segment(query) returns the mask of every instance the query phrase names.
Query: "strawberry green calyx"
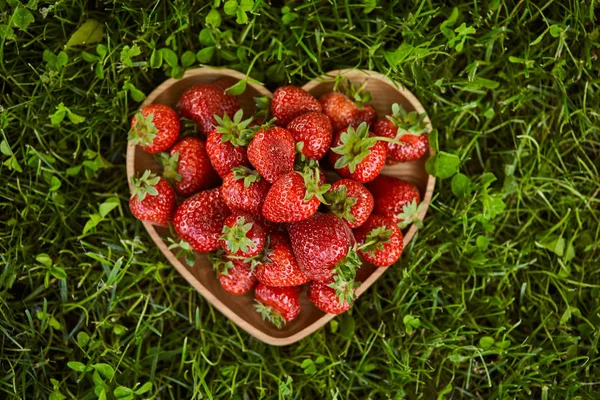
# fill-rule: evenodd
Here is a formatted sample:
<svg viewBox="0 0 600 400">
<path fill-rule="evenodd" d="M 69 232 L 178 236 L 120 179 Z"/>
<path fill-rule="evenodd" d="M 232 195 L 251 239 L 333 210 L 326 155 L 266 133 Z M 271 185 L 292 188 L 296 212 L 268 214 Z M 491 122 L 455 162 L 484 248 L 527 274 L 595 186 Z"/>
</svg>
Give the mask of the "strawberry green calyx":
<svg viewBox="0 0 600 400">
<path fill-rule="evenodd" d="M 154 139 L 158 131 L 153 122 L 153 114 L 151 113 L 144 117 L 140 110 L 135 114 L 136 122 L 134 126 L 130 130 L 128 135 L 128 139 L 132 144 L 144 146 L 144 147 L 152 145 Z"/>
<path fill-rule="evenodd" d="M 163 166 L 163 177 L 168 180 L 173 181 L 181 181 L 182 177 L 177 171 L 178 166 L 179 162 L 179 153 L 172 154 L 172 156 L 167 153 L 160 153 L 159 160 Z"/>
<path fill-rule="evenodd" d="M 357 252 L 357 245 L 349 248 L 347 255 L 337 263 L 335 269 L 333 270 L 334 282 L 328 285 L 330 287 L 335 290 L 338 299 L 341 306 L 345 301 L 351 306 L 356 296 L 354 291 L 360 284 L 355 281 L 357 270 L 362 264 Z"/>
<path fill-rule="evenodd" d="M 254 305 L 257 312 L 261 315 L 262 319 L 268 321 L 274 325 L 279 329 L 283 327 L 286 323 L 285 318 L 276 310 L 272 307 L 265 305 L 258 301 Z"/>
<path fill-rule="evenodd" d="M 225 253 L 222 249 L 217 250 L 208 254 L 208 258 L 212 265 L 214 270 L 217 274 L 217 276 L 222 275 L 227 276 L 229 269 L 234 268 L 233 262 L 227 259 Z"/>
<path fill-rule="evenodd" d="M 366 158 L 371 152 L 371 148 L 375 145 L 377 141 L 382 141 L 394 143 L 401 146 L 405 144 L 397 140 L 385 137 L 373 136 L 369 136 L 369 128 L 366 122 L 362 122 L 357 128 L 350 126 L 341 134 L 340 138 L 342 145 L 331 148 L 333 152 L 342 156 L 336 162 L 334 166 L 337 170 L 347 166 L 351 173 L 354 173 L 356 166 Z"/>
<path fill-rule="evenodd" d="M 214 117 L 217 123 L 216 129 L 221 135 L 221 141 L 225 143 L 228 141 L 236 147 L 247 146 L 253 137 L 255 132 L 255 129 L 249 126 L 253 120 L 252 117 L 242 121 L 243 115 L 243 110 L 241 109 L 234 114 L 233 120 L 226 114 L 221 117 L 215 114 Z"/>
<path fill-rule="evenodd" d="M 372 99 L 370 92 L 365 91 L 367 83 L 366 79 L 357 89 L 351 81 L 345 78 L 341 75 L 336 76 L 333 90 L 338 91 L 344 94 L 349 98 L 353 100 L 359 110 L 364 108 L 364 105 L 371 103 Z"/>
<path fill-rule="evenodd" d="M 423 228 L 423 222 L 419 219 L 419 215 L 422 211 L 424 207 L 424 203 L 417 205 L 417 201 L 413 199 L 412 202 L 404 206 L 402 212 L 397 215 L 401 220 L 398 224 L 400 229 L 404 229 L 410 225 L 414 223 L 419 229 Z"/>
<path fill-rule="evenodd" d="M 190 245 L 187 241 L 183 240 L 177 242 L 170 236 L 166 238 L 168 242 L 171 243 L 168 247 L 169 250 L 179 249 L 176 254 L 175 253 L 176 257 L 180 258 L 184 257 L 187 265 L 192 268 L 195 264 L 195 259 L 193 251 Z"/>
<path fill-rule="evenodd" d="M 231 227 L 224 225 L 222 230 L 223 234 L 220 240 L 224 240 L 226 243 L 227 250 L 234 254 L 241 250 L 244 253 L 248 253 L 250 249 L 256 247 L 253 241 L 247 236 L 248 232 L 252 229 L 253 223 L 245 223 L 245 217 L 241 217 L 237 219 L 235 226 Z"/>
<path fill-rule="evenodd" d="M 385 117 L 394 124 L 398 129 L 398 135 L 408 134 L 416 136 L 419 136 L 424 133 L 428 133 L 427 125 L 424 121 L 426 114 L 424 113 L 418 114 L 416 111 L 408 112 L 400 105 L 395 102 L 392 106 L 392 114 Z"/>
<path fill-rule="evenodd" d="M 267 236 L 263 250 L 257 255 L 253 257 L 246 257 L 228 256 L 231 258 L 236 258 L 243 259 L 244 263 L 249 264 L 250 266 L 250 271 L 253 272 L 258 265 L 265 264 L 272 264 L 273 262 L 270 256 L 275 251 L 270 248 L 270 238 L 271 237 Z"/>
<path fill-rule="evenodd" d="M 270 107 L 271 99 L 267 96 L 258 96 L 254 98 L 256 108 L 255 119 L 263 117 L 265 121 L 268 119 L 270 115 L 271 105 Z"/>
<path fill-rule="evenodd" d="M 233 170 L 235 180 L 244 180 L 244 186 L 249 188 L 251 184 L 255 182 L 259 182 L 262 178 L 258 172 L 259 171 L 251 170 L 246 167 L 234 167 Z"/>
<path fill-rule="evenodd" d="M 146 170 L 142 176 L 138 178 L 132 178 L 132 197 L 136 197 L 139 202 L 143 202 L 147 195 L 155 196 L 159 194 L 155 186 L 160 181 L 160 177 L 155 174 L 153 174 L 150 170 Z"/>
<path fill-rule="evenodd" d="M 366 236 L 365 241 L 358 249 L 363 252 L 375 257 L 375 252 L 384 250 L 384 244 L 389 243 L 392 236 L 394 232 L 390 229 L 388 229 L 384 226 L 380 226 L 371 230 Z"/>
<path fill-rule="evenodd" d="M 347 189 L 345 185 L 340 185 L 340 186 L 333 191 L 334 192 L 329 192 L 324 195 L 325 199 L 327 202 L 330 212 L 338 217 L 347 221 L 351 223 L 356 222 L 355 218 L 350 209 L 357 203 L 357 199 L 353 197 L 347 197 Z"/>
<path fill-rule="evenodd" d="M 327 200 L 325 199 L 324 194 L 327 193 L 331 186 L 330 184 L 326 184 L 320 185 L 320 172 L 318 168 L 309 168 L 302 172 L 299 172 L 303 178 L 306 189 L 306 194 L 303 202 L 309 202 L 314 196 L 322 202 L 322 203 L 327 204 Z"/>
</svg>

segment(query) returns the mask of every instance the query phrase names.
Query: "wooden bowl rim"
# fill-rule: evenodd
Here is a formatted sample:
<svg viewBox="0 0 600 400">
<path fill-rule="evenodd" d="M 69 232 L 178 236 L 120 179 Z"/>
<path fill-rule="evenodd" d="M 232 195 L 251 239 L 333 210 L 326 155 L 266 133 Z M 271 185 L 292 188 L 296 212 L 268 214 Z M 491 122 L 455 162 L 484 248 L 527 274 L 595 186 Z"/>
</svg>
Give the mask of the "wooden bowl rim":
<svg viewBox="0 0 600 400">
<path fill-rule="evenodd" d="M 223 314 L 239 327 L 243 329 L 257 339 L 270 345 L 283 346 L 294 343 L 315 332 L 338 315 L 326 314 L 300 331 L 287 337 L 274 337 L 258 329 L 244 320 L 209 291 L 177 258 L 169 249 L 153 225 L 147 222 L 142 223 L 152 239 L 169 261 L 191 286 Z M 372 79 L 378 79 L 395 88 L 414 108 L 418 113 L 425 113 L 424 108 L 415 96 L 409 91 L 382 74 L 374 71 L 354 69 L 342 69 L 331 71 L 306 83 L 302 88 L 309 91 L 321 83 L 334 80 L 336 75 L 340 74 L 345 75 L 359 72 Z M 246 79 L 246 75 L 240 72 L 226 68 L 201 67 L 195 69 L 187 70 L 182 78 L 178 79 L 171 78 L 166 80 L 150 93 L 140 107 L 152 104 L 157 97 L 170 87 L 184 79 L 197 76 L 226 76 L 240 80 Z M 424 206 L 418 218 L 423 220 L 429 207 L 433 194 L 436 178 L 429 174 L 422 202 Z M 129 185 L 131 190 L 131 178 L 135 173 L 135 145 L 129 145 L 127 149 L 126 168 Z M 377 268 L 360 286 L 356 292 L 358 298 L 363 293 L 384 273 L 387 268 Z M 263 86 L 252 82 L 249 79 L 247 84 L 263 95 L 272 97 L 272 93 Z M 406 233 L 404 237 L 405 248 L 419 229 L 413 224 Z M 430 131 L 432 127 L 429 116 L 425 120 Z M 434 154 L 434 150 L 430 148 L 430 155 Z"/>
</svg>

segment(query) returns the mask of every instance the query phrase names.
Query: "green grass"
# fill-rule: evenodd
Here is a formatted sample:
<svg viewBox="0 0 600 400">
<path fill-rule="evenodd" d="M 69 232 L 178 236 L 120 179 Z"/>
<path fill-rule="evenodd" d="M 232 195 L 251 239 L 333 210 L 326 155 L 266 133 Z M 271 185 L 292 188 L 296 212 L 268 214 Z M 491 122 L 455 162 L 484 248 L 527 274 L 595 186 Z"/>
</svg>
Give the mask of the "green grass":
<svg viewBox="0 0 600 400">
<path fill-rule="evenodd" d="M 336 1 L 295 2 L 283 18 L 281 7 L 262 3 L 246 14 L 249 23 L 239 24 L 220 7 L 221 25 L 212 13 L 200 42 L 211 6 L 199 1 L 29 1 L 30 10 L 16 0 L 0 0 L 0 158 L 0 341 L 0 399 L 97 398 L 103 388 L 109 396 L 151 381 L 151 390 L 135 398 L 186 399 L 212 398 L 381 399 L 597 399 L 600 388 L 598 341 L 600 337 L 600 34 L 598 1 L 469 1 L 451 5 L 433 0 L 378 3 L 372 12 L 364 3 Z M 460 176 L 437 181 L 435 199 L 421 230 L 400 261 L 359 300 L 353 310 L 301 342 L 285 348 L 270 347 L 251 338 L 206 303 L 166 261 L 128 211 L 124 161 L 128 123 L 143 95 L 169 76 L 198 65 L 190 55 L 211 46 L 210 30 L 215 41 L 210 62 L 246 72 L 272 89 L 285 82 L 300 84 L 331 69 L 355 67 L 379 70 L 407 87 L 419 97 L 439 131 L 439 148 L 461 158 Z M 105 29 L 98 54 L 95 44 L 63 49 L 80 24 L 94 17 Z"/>
</svg>

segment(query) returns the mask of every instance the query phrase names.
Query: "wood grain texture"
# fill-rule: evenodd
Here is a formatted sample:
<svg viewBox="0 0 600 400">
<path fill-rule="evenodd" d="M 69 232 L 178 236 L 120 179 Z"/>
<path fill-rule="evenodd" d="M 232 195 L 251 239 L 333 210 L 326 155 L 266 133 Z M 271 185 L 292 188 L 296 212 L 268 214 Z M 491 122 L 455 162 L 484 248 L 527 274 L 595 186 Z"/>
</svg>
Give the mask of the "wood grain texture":
<svg viewBox="0 0 600 400">
<path fill-rule="evenodd" d="M 301 311 L 299 317 L 279 330 L 267 322 L 263 321 L 253 307 L 254 299 L 253 294 L 239 295 L 230 294 L 222 289 L 208 260 L 205 255 L 197 254 L 194 267 L 189 267 L 169 250 L 163 238 L 169 235 L 170 230 L 143 223 L 149 235 L 169 261 L 188 282 L 210 303 L 236 324 L 256 338 L 271 345 L 289 345 L 313 333 L 336 316 L 322 312 L 312 305 L 306 295 L 306 288 L 301 294 Z M 360 85 L 366 80 L 366 90 L 370 91 L 373 97 L 373 104 L 381 118 L 391 111 L 391 105 L 396 102 L 403 105 L 408 111 L 426 112 L 412 93 L 400 87 L 381 74 L 371 71 L 347 70 L 337 70 L 307 84 L 302 87 L 316 97 L 331 90 L 335 76 L 341 74 L 354 83 Z M 154 103 L 165 104 L 175 108 L 183 91 L 195 84 L 202 82 L 209 82 L 222 77 L 227 77 L 237 80 L 244 79 L 245 75 L 234 70 L 203 67 L 189 71 L 179 80 L 169 79 L 157 87 L 147 98 L 142 106 Z M 425 162 L 432 152 L 431 149 L 427 155 L 418 161 L 388 166 L 383 169 L 383 174 L 397 177 L 414 184 L 419 190 L 425 205 L 419 217 L 424 218 L 433 194 L 435 178 L 425 172 Z M 147 154 L 137 146 L 129 146 L 127 152 L 127 178 L 131 186 L 131 178 L 147 169 L 160 173 L 162 168 L 152 155 Z M 360 296 L 385 272 L 386 268 L 379 268 L 369 265 L 363 265 L 356 276 L 362 283 L 356 293 Z M 260 95 L 272 95 L 265 87 L 249 82 L 245 93 L 239 97 L 246 116 L 254 112 L 254 97 Z M 411 226 L 404 234 L 404 243 L 405 249 L 417 231 L 416 226 Z M 431 131 L 431 123 L 427 117 L 428 127 Z"/>
</svg>

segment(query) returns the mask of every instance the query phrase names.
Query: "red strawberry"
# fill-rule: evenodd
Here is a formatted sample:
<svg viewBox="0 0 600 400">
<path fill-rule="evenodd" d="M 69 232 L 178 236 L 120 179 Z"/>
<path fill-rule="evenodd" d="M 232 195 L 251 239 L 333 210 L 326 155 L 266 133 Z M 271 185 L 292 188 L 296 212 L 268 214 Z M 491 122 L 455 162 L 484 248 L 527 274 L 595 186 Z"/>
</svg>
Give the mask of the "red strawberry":
<svg viewBox="0 0 600 400">
<path fill-rule="evenodd" d="M 299 116 L 290 122 L 287 126 L 288 130 L 292 135 L 297 144 L 297 148 L 301 146 L 300 150 L 305 157 L 316 160 L 323 158 L 331 146 L 332 136 L 332 127 L 328 117 L 324 114 L 317 112 L 310 112 Z"/>
<path fill-rule="evenodd" d="M 273 183 L 281 176 L 294 171 L 294 165 L 295 147 L 294 140 L 290 132 L 283 128 L 279 127 L 268 127 L 258 131 L 248 146 L 248 158 L 250 162 L 255 168 L 269 183 Z"/>
<path fill-rule="evenodd" d="M 333 146 L 330 153 L 330 162 L 341 176 L 353 179 L 360 182 L 367 182 L 376 178 L 385 164 L 387 151 L 384 143 L 378 138 L 368 131 L 368 127 L 366 123 L 362 123 L 356 129 L 349 127 L 345 130 L 340 131 L 334 138 Z"/>
<path fill-rule="evenodd" d="M 324 94 L 318 99 L 323 108 L 323 113 L 327 115 L 331 121 L 334 134 L 349 126 L 356 127 L 364 122 L 369 126 L 373 124 L 377 116 L 376 112 L 373 106 L 368 104 L 371 100 L 371 96 L 369 92 L 364 92 L 365 83 L 357 89 L 353 86 L 351 82 L 347 81 L 346 90 L 347 95 L 336 91 Z"/>
<path fill-rule="evenodd" d="M 299 266 L 310 279 L 331 282 L 336 274 L 343 280 L 350 282 L 354 279 L 356 268 L 361 265 L 354 249 L 355 241 L 351 231 L 343 220 L 331 214 L 317 213 L 308 219 L 288 225 L 288 230 L 294 254 Z"/>
<path fill-rule="evenodd" d="M 277 125 L 285 127 L 295 118 L 303 114 L 310 112 L 321 112 L 321 104 L 310 94 L 304 90 L 298 87 L 288 85 L 276 89 L 271 100 L 271 107 L 272 115 L 276 120 Z"/>
<path fill-rule="evenodd" d="M 207 151 L 212 165 L 221 178 L 223 178 L 232 171 L 233 168 L 240 166 L 249 166 L 246 147 L 251 139 L 254 130 L 248 126 L 252 123 L 252 118 L 242 121 L 244 111 L 240 110 L 234 116 L 232 121 L 226 114 L 222 118 L 218 116 L 216 118 L 218 125 L 208 134 L 207 143 Z"/>
<path fill-rule="evenodd" d="M 175 144 L 170 152 L 170 156 L 163 154 L 162 162 L 164 167 L 163 176 L 172 181 L 178 194 L 185 196 L 192 195 L 200 190 L 209 188 L 215 186 L 219 180 L 218 176 L 211 165 L 206 149 L 206 143 L 202 139 L 191 137 L 186 137 Z"/>
<path fill-rule="evenodd" d="M 219 240 L 222 234 L 222 229 L 225 219 L 230 215 L 230 211 L 222 200 L 220 188 L 213 189 L 200 192 L 181 203 L 175 212 L 173 223 L 177 234 L 184 240 L 190 243 L 191 247 L 195 250 L 201 253 L 205 253 L 216 250 L 220 247 Z"/>
<path fill-rule="evenodd" d="M 197 124 L 201 132 L 207 135 L 211 132 L 216 122 L 214 115 L 222 116 L 227 114 L 231 119 L 240 108 L 237 97 L 225 92 L 224 84 L 218 80 L 211 83 L 201 83 L 191 87 L 184 92 L 179 101 L 179 109 L 182 116 L 188 118 L 193 119 Z"/>
<path fill-rule="evenodd" d="M 379 267 L 387 267 L 398 261 L 403 249 L 403 236 L 401 231 L 391 218 L 381 215 L 372 214 L 365 224 L 353 231 L 358 245 L 358 253 L 370 263 Z"/>
<path fill-rule="evenodd" d="M 132 178 L 132 194 L 129 203 L 130 208 L 133 215 L 140 220 L 161 226 L 168 226 L 176 203 L 175 193 L 173 189 L 165 179 L 152 174 L 150 170 L 146 170 L 140 178 Z"/>
<path fill-rule="evenodd" d="M 311 280 L 305 275 L 297 264 L 288 238 L 285 233 L 275 233 L 270 236 L 270 243 L 263 261 L 258 263 L 254 272 L 258 281 L 265 285 L 280 287 L 298 286 L 306 283 Z"/>
<path fill-rule="evenodd" d="M 222 195 L 225 202 L 232 211 L 244 211 L 255 215 L 259 215 L 266 196 L 271 185 L 260 176 L 257 171 L 251 170 L 245 167 L 235 167 L 230 173 L 225 176 L 222 186 Z"/>
<path fill-rule="evenodd" d="M 225 252 L 229 255 L 240 257 L 249 258 L 256 256 L 262 251 L 265 245 L 266 237 L 265 229 L 261 225 L 252 215 L 245 213 L 238 213 L 231 215 L 225 219 L 224 225 L 222 230 L 223 234 L 220 240 L 221 246 Z"/>
<path fill-rule="evenodd" d="M 427 132 L 427 124 L 423 121 L 426 116 L 425 114 L 418 114 L 414 111 L 409 113 L 401 106 L 396 103 L 392 104 L 392 114 L 387 116 L 386 119 L 378 120 L 374 127 L 374 133 L 378 136 L 399 140 L 403 144 L 390 143 L 386 143 L 387 151 L 387 164 L 393 164 L 400 162 L 414 161 L 422 157 L 426 152 L 429 146 Z"/>
<path fill-rule="evenodd" d="M 322 282 L 314 281 L 309 284 L 308 294 L 309 300 L 318 308 L 325 313 L 336 314 L 340 314 L 351 308 L 351 304 L 346 301 L 340 301 L 336 294 L 336 291 L 328 285 Z"/>
<path fill-rule="evenodd" d="M 394 177 L 381 175 L 365 186 L 370 191 L 374 198 L 374 213 L 384 215 L 389 217 L 403 229 L 411 223 L 415 223 L 419 228 L 421 224 L 419 216 L 422 210 L 422 205 L 420 205 L 420 195 L 419 191 L 414 185 Z"/>
<path fill-rule="evenodd" d="M 304 172 L 292 172 L 281 177 L 271 187 L 265 199 L 262 209 L 262 213 L 264 217 L 273 222 L 281 223 L 284 222 L 297 222 L 308 218 L 314 214 L 317 210 L 322 201 L 324 201 L 323 194 L 329 189 L 330 185 L 321 185 L 321 174 L 318 169 L 309 169 Z"/>
<path fill-rule="evenodd" d="M 128 137 L 132 144 L 137 144 L 141 146 L 143 150 L 149 153 L 159 153 L 168 150 L 177 141 L 180 131 L 180 121 L 177 112 L 168 106 L 161 104 L 152 104 L 142 108 L 133 118 L 131 124 L 131 128 Z"/>
<path fill-rule="evenodd" d="M 259 283 L 255 291 L 255 295 L 257 302 L 255 305 L 256 310 L 261 314 L 263 320 L 267 320 L 280 329 L 286 322 L 290 322 L 297 317 L 300 311 L 300 306 L 299 293 L 297 289 L 292 287 L 273 287 L 264 285 Z"/>
<path fill-rule="evenodd" d="M 362 225 L 367 219 L 373 210 L 374 204 L 374 199 L 370 192 L 360 183 L 350 179 L 342 179 L 332 184 L 329 192 L 324 195 L 328 207 L 331 213 L 346 221 L 350 228 L 355 228 Z"/>
<path fill-rule="evenodd" d="M 257 285 L 257 280 L 251 272 L 250 265 L 239 259 L 227 258 L 221 250 L 216 252 L 210 253 L 208 257 L 217 273 L 220 284 L 227 292 L 234 294 L 244 294 L 249 292 Z"/>
</svg>

